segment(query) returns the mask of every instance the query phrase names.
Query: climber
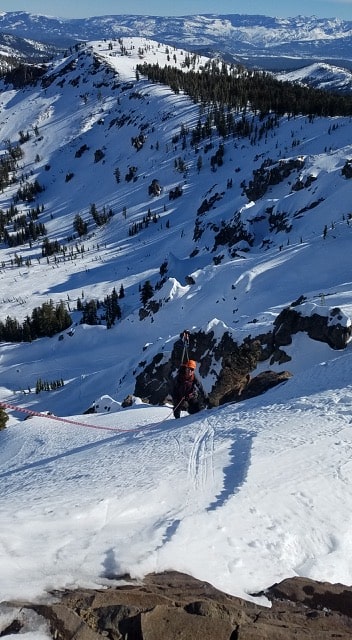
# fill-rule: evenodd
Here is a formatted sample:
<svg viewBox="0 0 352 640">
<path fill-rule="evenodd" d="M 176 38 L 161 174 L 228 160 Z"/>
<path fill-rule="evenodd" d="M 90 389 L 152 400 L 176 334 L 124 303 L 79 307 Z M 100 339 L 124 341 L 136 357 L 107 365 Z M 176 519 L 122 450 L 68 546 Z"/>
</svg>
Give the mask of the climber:
<svg viewBox="0 0 352 640">
<path fill-rule="evenodd" d="M 187 411 L 190 415 L 198 412 L 207 406 L 208 400 L 207 395 L 204 390 L 201 383 L 195 375 L 196 363 L 194 360 L 188 360 L 181 365 L 176 376 L 172 382 L 172 388 L 171 392 L 173 403 L 173 412 L 175 418 L 180 418 L 181 410 Z"/>
</svg>

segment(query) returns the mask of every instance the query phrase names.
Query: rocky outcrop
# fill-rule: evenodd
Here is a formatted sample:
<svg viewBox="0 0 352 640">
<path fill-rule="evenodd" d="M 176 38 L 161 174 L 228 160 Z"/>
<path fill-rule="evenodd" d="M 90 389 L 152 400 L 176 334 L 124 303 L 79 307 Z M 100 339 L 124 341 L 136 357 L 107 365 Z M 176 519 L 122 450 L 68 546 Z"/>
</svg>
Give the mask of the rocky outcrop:
<svg viewBox="0 0 352 640">
<path fill-rule="evenodd" d="M 209 395 L 209 406 L 214 407 L 229 402 L 236 402 L 262 393 L 290 377 L 289 372 L 277 373 L 269 371 L 251 379 L 250 373 L 255 369 L 258 363 L 272 354 L 272 334 L 253 339 L 247 339 L 240 346 L 235 342 L 229 333 L 225 332 L 219 341 L 215 341 L 214 332 L 207 333 L 201 332 L 191 333 L 188 348 L 189 355 L 199 364 L 197 372 L 200 379 L 205 378 L 209 375 L 213 376 L 215 381 Z M 166 361 L 161 354 L 157 354 L 149 364 L 143 363 L 143 371 L 137 375 L 134 395 L 153 404 L 162 404 L 168 396 L 170 389 L 170 382 L 175 374 L 184 355 L 184 345 L 181 339 L 174 344 L 170 359 Z M 216 373 L 215 367 L 221 371 Z"/>
<path fill-rule="evenodd" d="M 289 371 L 277 372 L 269 370 L 270 371 L 265 371 L 249 380 L 241 393 L 240 400 L 245 400 L 262 394 L 270 389 L 288 380 L 292 375 Z"/>
<path fill-rule="evenodd" d="M 167 360 L 162 353 L 157 354 L 147 365 L 146 362 L 139 363 L 143 370 L 136 377 L 134 395 L 142 398 L 152 404 L 162 404 L 170 393 L 172 379 L 184 358 L 185 352 L 185 346 L 180 335 L 180 339 L 175 342 L 170 356 Z M 211 362 L 211 354 L 215 348 L 216 342 L 212 331 L 206 334 L 203 332 L 196 332 L 191 334 L 188 349 L 189 356 L 196 360 L 198 364 L 198 373 L 200 378 L 204 377 L 208 375 Z"/>
<path fill-rule="evenodd" d="M 267 336 L 262 339 L 247 339 L 240 346 L 233 340 L 229 333 L 225 332 L 218 343 L 214 337 L 213 331 L 208 333 L 200 332 L 191 334 L 188 349 L 189 356 L 197 361 L 198 365 L 197 373 L 201 379 L 209 375 L 214 377 L 215 381 L 209 395 L 209 403 L 212 408 L 228 402 L 236 402 L 260 393 L 288 378 L 271 371 L 265 376 L 261 375 L 255 383 L 256 378 L 250 379 L 250 373 L 254 370 L 258 363 L 273 352 L 265 343 L 266 339 L 270 344 L 271 338 Z M 152 404 L 162 404 L 168 396 L 170 389 L 170 383 L 178 368 L 184 354 L 184 345 L 181 339 L 174 344 L 170 359 L 166 361 L 161 354 L 157 354 L 149 364 L 141 363 L 143 370 L 136 377 L 134 395 L 142 398 Z M 220 371 L 217 375 L 215 369 L 216 364 Z M 250 389 L 247 388 L 250 380 Z M 245 390 L 250 395 L 245 395 Z"/>
<path fill-rule="evenodd" d="M 347 616 L 351 619 L 351 637 L 352 635 L 352 587 L 348 587 L 342 584 L 333 584 L 326 582 L 318 582 L 299 577 L 292 579 L 287 579 L 269 588 L 264 594 L 272 601 L 285 601 L 302 604 L 310 609 L 324 611 L 327 616 L 334 612 Z"/>
<path fill-rule="evenodd" d="M 299 332 L 305 332 L 311 339 L 326 343 L 333 349 L 344 349 L 352 336 L 352 325 L 349 319 L 340 308 L 332 308 L 307 302 L 302 295 L 297 301 L 281 311 L 273 323 L 273 331 L 252 338 L 248 336 L 241 344 L 236 343 L 229 332 L 225 331 L 220 339 L 215 339 L 213 330 L 206 333 L 199 331 L 190 334 L 188 349 L 189 356 L 198 362 L 198 374 L 201 380 L 209 376 L 215 381 L 209 393 L 209 403 L 212 408 L 228 402 L 238 402 L 264 393 L 269 389 L 289 379 L 291 373 L 287 370 L 278 373 L 269 369 L 254 378 L 252 373 L 260 362 L 268 361 L 269 366 L 276 364 L 284 365 L 291 360 L 284 348 L 292 343 L 292 336 Z M 166 360 L 161 352 L 149 362 L 139 363 L 144 368 L 136 377 L 134 395 L 142 398 L 152 404 L 162 404 L 169 393 L 171 380 L 183 358 L 184 346 L 181 339 L 175 342 L 170 358 Z"/>
<path fill-rule="evenodd" d="M 295 303 L 281 311 L 274 322 L 274 340 L 276 347 L 286 346 L 292 343 L 292 335 L 301 332 L 306 332 L 311 339 L 327 343 L 333 349 L 344 349 L 351 338 L 352 332 L 352 326 L 341 309 L 337 307 L 329 309 L 315 305 L 306 305 L 303 297 L 302 298 Z"/>
<path fill-rule="evenodd" d="M 265 595 L 272 606 L 264 606 L 229 595 L 218 590 L 210 584 L 181 573 L 171 571 L 159 574 L 150 574 L 139 584 L 125 581 L 123 586 L 97 590 L 79 590 L 56 593 L 52 602 L 36 604 L 27 602 L 3 603 L 0 607 L 7 606 L 7 628 L 0 632 L 1 636 L 24 633 L 24 610 L 35 612 L 48 621 L 52 638 L 59 640 L 98 640 L 103 637 L 113 640 L 207 640 L 294 640 L 307 637 L 311 640 L 352 639 L 352 588 L 337 584 L 321 583 L 302 578 L 292 578 L 275 585 L 258 595 Z M 12 620 L 9 612 L 11 606 L 13 611 Z"/>
<path fill-rule="evenodd" d="M 250 380 L 250 373 L 256 366 L 262 355 L 262 348 L 259 340 L 246 340 L 241 346 L 234 342 L 229 334 L 225 334 L 217 347 L 215 353 L 222 365 L 220 372 L 209 395 L 209 398 L 211 406 L 217 406 L 229 402 L 235 402 L 241 400 L 243 392 Z"/>
</svg>

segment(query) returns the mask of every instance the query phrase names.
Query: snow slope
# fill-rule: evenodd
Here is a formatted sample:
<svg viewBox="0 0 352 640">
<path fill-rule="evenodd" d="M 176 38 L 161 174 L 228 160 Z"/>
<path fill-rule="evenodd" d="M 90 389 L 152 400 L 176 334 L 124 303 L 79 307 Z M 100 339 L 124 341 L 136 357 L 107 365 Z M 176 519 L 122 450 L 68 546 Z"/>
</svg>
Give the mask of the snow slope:
<svg viewBox="0 0 352 640">
<path fill-rule="evenodd" d="M 351 430 L 350 344 L 340 353 L 299 333 L 287 351 L 292 360 L 284 365 L 264 363 L 257 369 L 289 369 L 294 377 L 261 397 L 173 420 L 171 406 L 150 407 L 137 398 L 130 409 L 121 409 L 122 400 L 132 391 L 141 362 L 160 352 L 167 359 L 182 329 L 232 333 L 236 341 L 270 330 L 280 310 L 302 295 L 323 313 L 338 305 L 348 320 L 352 315 L 350 196 L 351 186 L 340 170 L 351 156 L 350 118 L 283 118 L 280 126 L 254 145 L 247 139 L 225 139 L 225 164 L 213 172 L 202 142 L 198 153 L 175 138 L 183 125 L 191 131 L 199 119 L 199 108 L 185 96 L 135 76 L 135 65 L 142 58 L 182 65 L 186 53 L 143 40 L 127 40 L 128 55 L 121 55 L 118 43 L 94 42 L 71 53 L 52 70 L 52 83 L 19 91 L 4 89 L 0 99 L 0 140 L 16 142 L 20 131 L 30 131 L 30 140 L 24 144 L 22 173 L 46 186 L 37 199 L 50 237 L 68 245 L 67 257 L 42 259 L 41 242 L 10 249 L 1 244 L 1 321 L 9 315 L 21 320 L 47 300 L 65 300 L 76 324 L 74 333 L 20 344 L 0 344 L 0 401 L 9 407 L 9 427 L 0 433 L 0 557 L 2 569 L 0 600 L 41 597 L 53 588 L 112 585 L 125 571 L 138 578 L 149 572 L 176 569 L 208 581 L 224 591 L 250 599 L 252 593 L 292 574 L 350 584 Z M 304 168 L 268 190 L 260 200 L 249 202 L 240 186 L 265 159 L 284 160 L 304 157 Z M 76 299 L 102 299 L 123 284 L 126 295 L 121 301 L 122 319 L 112 327 L 80 325 Z M 243 221 L 256 231 L 253 248 L 239 247 L 235 258 L 226 246 L 213 251 L 214 227 L 240 211 Z M 148 278 L 155 286 L 163 260 L 168 262 L 167 280 L 156 295 L 163 303 L 158 313 L 140 321 L 140 287 Z M 291 231 L 271 232 L 262 218 L 269 207 L 288 213 Z M 218 192 L 221 196 L 203 218 L 204 232 L 200 242 L 193 241 L 195 217 L 203 200 Z M 95 228 L 89 215 L 91 203 L 112 208 L 114 214 L 108 224 Z M 130 237 L 128 228 L 150 209 L 161 217 L 137 234 Z M 90 223 L 87 237 L 70 240 L 76 212 Z M 48 380 L 64 379 L 64 386 L 56 391 L 34 393 L 37 378 Z M 19 186 L 14 183 L 1 194 L 1 208 L 6 211 Z M 143 125 L 148 138 L 140 152 L 130 142 Z M 162 183 L 162 193 L 154 199 L 148 195 L 148 186 L 155 177 Z M 124 177 L 131 165 L 138 166 L 138 180 L 127 183 Z M 308 188 L 292 191 L 293 182 L 315 177 Z M 182 184 L 183 197 L 170 202 L 168 193 Z M 187 165 L 182 175 L 174 165 L 180 156 Z M 94 403 L 100 406 L 97 415 L 82 415 Z M 104 150 L 103 162 L 93 162 L 96 149 Z M 24 256 L 21 267 L 14 263 L 16 252 Z M 201 171 L 196 167 L 199 152 L 204 157 Z M 117 166 L 122 174 L 118 184 L 113 174 Z M 87 149 L 79 159 L 75 153 L 86 144 Z M 202 382 L 209 391 L 212 381 L 210 377 Z M 187 284 L 186 276 L 191 274 L 195 284 Z M 219 143 L 214 133 L 214 151 Z"/>
</svg>

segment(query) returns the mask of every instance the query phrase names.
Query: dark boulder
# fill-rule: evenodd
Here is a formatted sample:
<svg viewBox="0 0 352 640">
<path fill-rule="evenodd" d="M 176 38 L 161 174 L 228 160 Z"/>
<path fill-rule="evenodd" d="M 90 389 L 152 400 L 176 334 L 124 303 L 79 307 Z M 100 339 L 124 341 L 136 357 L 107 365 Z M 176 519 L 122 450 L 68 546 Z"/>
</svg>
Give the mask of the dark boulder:
<svg viewBox="0 0 352 640">
<path fill-rule="evenodd" d="M 262 394 L 274 387 L 286 381 L 292 377 L 292 375 L 289 371 L 277 372 L 269 370 L 261 373 L 249 380 L 247 385 L 244 388 L 239 399 L 242 400 L 248 399 Z"/>
</svg>

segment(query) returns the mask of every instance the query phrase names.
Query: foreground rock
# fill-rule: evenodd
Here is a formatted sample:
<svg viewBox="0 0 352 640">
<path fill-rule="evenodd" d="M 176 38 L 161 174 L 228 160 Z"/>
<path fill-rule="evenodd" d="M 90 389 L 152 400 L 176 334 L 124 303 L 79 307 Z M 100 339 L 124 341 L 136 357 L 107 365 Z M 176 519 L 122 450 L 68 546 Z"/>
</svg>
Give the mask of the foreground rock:
<svg viewBox="0 0 352 640">
<path fill-rule="evenodd" d="M 198 640 L 287 640 L 308 638 L 312 640 L 344 639 L 352 638 L 352 588 L 337 584 L 321 583 L 301 578 L 292 578 L 275 585 L 259 595 L 264 595 L 273 605 L 266 607 L 231 596 L 219 591 L 209 584 L 177 572 L 147 575 L 141 584 L 129 583 L 123 586 L 99 590 L 77 590 L 54 594 L 55 600 L 46 604 L 8 603 L 0 606 L 12 606 L 16 614 L 5 629 L 0 629 L 0 637 L 24 633 L 23 611 L 34 612 L 48 621 L 51 635 L 57 640 L 97 640 L 104 637 L 113 640 Z"/>
</svg>

